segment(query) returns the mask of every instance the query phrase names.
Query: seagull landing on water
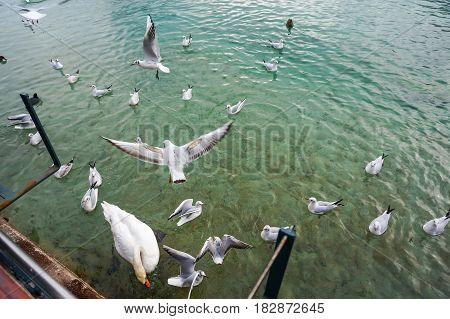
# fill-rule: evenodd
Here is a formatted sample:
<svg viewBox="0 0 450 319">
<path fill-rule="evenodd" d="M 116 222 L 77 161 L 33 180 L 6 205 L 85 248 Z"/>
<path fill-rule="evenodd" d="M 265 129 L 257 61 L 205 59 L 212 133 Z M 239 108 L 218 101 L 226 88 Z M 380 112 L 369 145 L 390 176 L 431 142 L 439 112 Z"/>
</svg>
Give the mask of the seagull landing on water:
<svg viewBox="0 0 450 319">
<path fill-rule="evenodd" d="M 192 43 L 192 38 L 191 33 L 188 37 L 184 36 L 183 35 L 182 45 L 183 47 L 187 47 L 191 45 Z"/>
<path fill-rule="evenodd" d="M 382 156 L 377 157 L 376 159 L 370 162 L 366 165 L 365 170 L 366 172 L 372 175 L 376 175 L 380 172 L 385 158 L 389 155 L 385 155 L 383 152 Z"/>
<path fill-rule="evenodd" d="M 104 89 L 99 89 L 94 85 L 89 86 L 92 88 L 92 96 L 97 97 L 99 98 L 104 96 L 104 95 L 109 93 L 112 92 L 112 88 L 111 90 L 112 85 L 110 85 Z"/>
<path fill-rule="evenodd" d="M 244 105 L 246 101 L 246 99 L 239 101 L 234 105 L 233 106 L 229 104 L 226 106 L 228 113 L 233 115 L 239 113 Z"/>
<path fill-rule="evenodd" d="M 42 138 L 39 132 L 34 133 L 36 134 L 29 133 L 31 134 L 28 134 L 28 136 L 30 139 L 30 144 L 36 146 L 34 145 L 38 145 L 42 140 Z"/>
<path fill-rule="evenodd" d="M 193 199 L 186 199 L 181 203 L 173 213 L 169 216 L 168 220 L 170 220 L 175 217 L 175 216 L 180 215 L 180 219 L 177 224 L 177 226 L 181 226 L 186 223 L 191 221 L 200 216 L 202 212 L 203 202 L 199 201 L 197 201 L 194 206 L 193 203 Z"/>
<path fill-rule="evenodd" d="M 195 270 L 195 265 L 196 261 L 194 257 L 184 252 L 179 251 L 164 245 L 163 249 L 180 264 L 180 274 L 176 277 L 172 277 L 168 279 L 168 284 L 174 286 L 179 287 L 183 287 L 198 286 L 203 280 L 203 278 L 207 278 L 205 272 L 201 270 Z"/>
<path fill-rule="evenodd" d="M 102 136 L 101 137 L 124 152 L 145 162 L 161 165 L 167 165 L 170 172 L 170 182 L 175 183 L 182 183 L 187 181 L 183 171 L 184 166 L 200 157 L 212 149 L 228 132 L 232 125 L 231 121 L 221 127 L 213 131 L 203 135 L 188 143 L 182 146 L 178 146 L 167 140 L 163 141 L 164 148 L 154 147 L 142 142 L 139 137 L 135 143 L 126 142 L 110 139 Z"/>
<path fill-rule="evenodd" d="M 63 64 L 59 61 L 58 57 L 57 59 L 50 59 L 49 61 L 51 64 L 53 68 L 53 69 L 58 70 L 64 69 L 63 68 Z"/>
<path fill-rule="evenodd" d="M 331 202 L 317 201 L 316 198 L 312 197 L 308 199 L 309 203 L 308 205 L 308 209 L 311 213 L 321 215 L 338 207 L 339 206 L 344 206 L 342 203 L 343 199 L 337 200 L 339 201 Z"/>
<path fill-rule="evenodd" d="M 280 50 L 284 48 L 284 41 L 285 40 L 281 39 L 278 41 L 273 41 L 269 40 L 270 45 L 275 49 L 276 49 Z"/>
<path fill-rule="evenodd" d="M 191 100 L 192 98 L 192 90 L 193 86 L 190 85 L 189 84 L 187 89 L 183 89 L 182 92 L 182 99 L 185 100 Z"/>
<path fill-rule="evenodd" d="M 230 235 L 225 234 L 221 239 L 215 236 L 214 237 L 210 237 L 205 241 L 204 245 L 196 258 L 196 262 L 201 258 L 207 253 L 211 255 L 213 260 L 215 264 L 222 264 L 226 255 L 232 248 L 241 249 L 246 249 L 253 248 L 253 246 L 241 241 Z"/>
<path fill-rule="evenodd" d="M 267 71 L 272 72 L 277 72 L 278 65 L 278 61 L 277 60 L 273 60 L 270 62 L 266 62 L 264 59 L 262 64 L 265 66 L 265 67 Z"/>
<path fill-rule="evenodd" d="M 140 89 L 138 89 L 134 88 L 134 92 L 130 93 L 129 104 L 130 106 L 134 106 L 138 105 L 138 104 L 140 100 L 139 93 Z"/>
<path fill-rule="evenodd" d="M 77 82 L 79 78 L 80 74 L 80 72 L 78 69 L 75 73 L 71 74 L 65 74 L 65 76 L 67 80 L 70 83 L 68 84 L 73 84 Z"/>
<path fill-rule="evenodd" d="M 170 73 L 170 69 L 166 67 L 159 62 L 161 61 L 160 48 L 158 43 L 154 24 L 150 15 L 147 18 L 147 28 L 146 32 L 144 36 L 143 45 L 144 53 L 145 55 L 144 60 L 136 60 L 130 65 L 137 65 L 143 68 L 148 69 L 153 69 L 157 70 L 156 74 L 156 78 L 159 79 L 159 71 L 166 73 Z"/>
</svg>

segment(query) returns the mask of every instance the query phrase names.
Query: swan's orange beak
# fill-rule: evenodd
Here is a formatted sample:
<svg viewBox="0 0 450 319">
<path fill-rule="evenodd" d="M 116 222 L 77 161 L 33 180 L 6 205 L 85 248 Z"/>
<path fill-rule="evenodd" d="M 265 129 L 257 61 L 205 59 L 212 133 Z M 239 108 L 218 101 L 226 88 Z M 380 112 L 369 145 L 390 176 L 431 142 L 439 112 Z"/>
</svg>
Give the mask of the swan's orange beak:
<svg viewBox="0 0 450 319">
<path fill-rule="evenodd" d="M 150 288 L 150 281 L 147 279 L 146 278 L 145 284 L 146 288 Z"/>
</svg>

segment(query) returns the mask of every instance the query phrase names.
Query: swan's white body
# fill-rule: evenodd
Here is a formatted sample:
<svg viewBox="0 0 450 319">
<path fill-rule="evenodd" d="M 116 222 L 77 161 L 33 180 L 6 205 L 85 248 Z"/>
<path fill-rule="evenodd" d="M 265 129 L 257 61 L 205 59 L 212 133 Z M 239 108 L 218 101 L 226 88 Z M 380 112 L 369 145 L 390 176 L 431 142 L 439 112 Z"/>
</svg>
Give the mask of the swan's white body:
<svg viewBox="0 0 450 319">
<path fill-rule="evenodd" d="M 58 70 L 64 69 L 63 68 L 63 64 L 58 60 L 60 59 L 52 59 L 48 61 L 52 64 L 53 69 Z"/>
<path fill-rule="evenodd" d="M 28 135 L 30 139 L 30 144 L 33 145 L 38 145 L 42 140 L 42 138 L 39 132 L 37 132 L 34 134 L 31 133 Z"/>
<path fill-rule="evenodd" d="M 92 212 L 96 207 L 98 199 L 98 189 L 92 186 L 88 189 L 88 190 L 83 197 L 81 201 L 81 207 L 87 212 Z"/>
<path fill-rule="evenodd" d="M 388 227 L 390 218 L 391 216 L 391 212 L 395 209 L 390 209 L 390 207 L 379 216 L 372 221 L 369 226 L 369 231 L 374 234 L 377 235 L 381 235 L 385 233 Z"/>
<path fill-rule="evenodd" d="M 442 234 L 444 232 L 445 228 L 450 221 L 450 209 L 445 216 L 431 220 L 426 223 L 423 225 L 423 229 L 427 234 L 435 236 Z"/>
<path fill-rule="evenodd" d="M 370 162 L 366 165 L 365 170 L 366 172 L 372 175 L 377 175 L 381 170 L 384 160 L 387 156 L 388 155 L 383 154 L 383 155 L 378 157 L 374 160 Z"/>
<path fill-rule="evenodd" d="M 119 255 L 133 266 L 137 279 L 143 284 L 147 284 L 146 274 L 150 273 L 154 271 L 159 261 L 160 255 L 158 244 L 153 230 L 146 224 L 137 219 L 134 215 L 127 212 L 114 205 L 105 202 L 101 203 L 103 209 L 103 213 L 106 220 L 110 225 L 114 241 L 114 245 Z"/>
</svg>

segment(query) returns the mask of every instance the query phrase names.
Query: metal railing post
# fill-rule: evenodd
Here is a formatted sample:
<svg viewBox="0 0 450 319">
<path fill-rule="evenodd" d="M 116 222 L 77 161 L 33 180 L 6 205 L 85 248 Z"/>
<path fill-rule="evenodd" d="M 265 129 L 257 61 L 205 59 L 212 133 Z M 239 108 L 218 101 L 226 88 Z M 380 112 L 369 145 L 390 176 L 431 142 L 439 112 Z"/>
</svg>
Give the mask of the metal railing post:
<svg viewBox="0 0 450 319">
<path fill-rule="evenodd" d="M 264 294 L 264 298 L 272 299 L 276 299 L 278 295 L 289 259 L 290 255 L 296 236 L 295 229 L 286 229 L 282 228 L 279 232 L 276 245 L 277 248 L 283 240 L 284 244 L 281 249 L 270 270 L 268 277 Z M 287 238 L 287 241 L 282 239 Z"/>
</svg>

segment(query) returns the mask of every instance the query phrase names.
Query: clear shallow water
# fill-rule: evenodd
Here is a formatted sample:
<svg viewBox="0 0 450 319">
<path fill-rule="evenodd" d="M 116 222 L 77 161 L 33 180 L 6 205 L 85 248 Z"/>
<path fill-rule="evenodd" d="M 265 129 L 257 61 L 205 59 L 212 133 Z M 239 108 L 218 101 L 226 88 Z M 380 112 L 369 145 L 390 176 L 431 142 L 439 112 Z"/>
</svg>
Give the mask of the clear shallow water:
<svg viewBox="0 0 450 319">
<path fill-rule="evenodd" d="M 50 179 L 2 213 L 19 229 L 108 297 L 186 298 L 188 291 L 166 285 L 167 278 L 178 273 L 178 264 L 163 252 L 150 289 L 145 289 L 136 280 L 131 267 L 112 250 L 112 235 L 99 207 L 87 216 L 78 205 L 87 188 L 88 162 L 95 160 L 104 180 L 99 198 L 115 204 L 168 235 L 164 244 L 195 255 L 208 237 L 228 233 L 254 245 L 254 250 L 230 252 L 222 268 L 205 257 L 197 265 L 211 277 L 193 291 L 194 298 L 246 298 L 273 250 L 258 236 L 263 225 L 298 225 L 298 237 L 279 297 L 287 298 L 448 298 L 450 291 L 448 232 L 434 239 L 425 235 L 420 226 L 427 220 L 442 215 L 449 206 L 449 154 L 450 8 L 447 1 L 284 1 L 274 5 L 257 1 L 160 2 L 156 4 L 140 1 L 73 1 L 50 9 L 34 33 L 24 27 L 17 16 L 5 6 L 0 7 L 1 51 L 10 61 L 0 67 L 0 118 L 25 111 L 17 94 L 37 91 L 45 101 L 37 111 L 63 162 L 75 154 L 76 166 L 64 180 Z M 247 97 L 247 106 L 234 120 L 234 127 L 222 143 L 187 169 L 188 182 L 183 185 L 168 185 L 168 171 L 131 159 L 101 140 L 98 135 L 133 141 L 138 133 L 149 144 L 160 145 L 167 137 L 179 145 L 228 121 L 225 105 Z M 15 190 L 51 163 L 43 145 L 30 147 L 26 133 L 0 126 L 0 180 Z M 156 23 L 162 56 L 171 73 L 156 81 L 154 73 L 129 66 L 134 59 L 142 57 L 141 43 L 147 13 L 151 13 Z M 179 229 L 166 218 L 185 197 L 205 202 L 203 216 Z M 320 219 L 307 211 L 305 198 L 311 196 L 323 199 L 344 198 L 346 206 Z M 387 233 L 378 239 L 368 234 L 368 223 L 390 204 L 396 209 Z M 81 71 L 81 79 L 72 90 L 63 77 L 46 63 L 50 57 L 61 57 L 65 72 Z M 390 154 L 379 177 L 369 177 L 363 173 L 364 164 L 383 152 Z M 114 94 L 99 101 L 90 96 L 89 84 L 105 85 L 113 83 Z M 277 57 L 281 63 L 276 78 L 264 71 L 257 61 Z M 286 46 L 281 55 L 263 43 L 264 39 L 284 37 Z M 135 87 L 141 88 L 141 103 L 135 110 L 127 106 L 128 94 Z M 181 100 L 181 89 L 194 84 L 194 97 L 188 104 Z M 181 46 L 181 37 L 190 33 L 194 36 L 194 45 L 186 51 Z M 283 24 L 288 17 L 294 18 L 295 27 L 289 36 Z"/>
</svg>

